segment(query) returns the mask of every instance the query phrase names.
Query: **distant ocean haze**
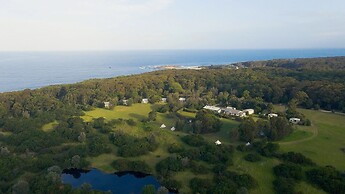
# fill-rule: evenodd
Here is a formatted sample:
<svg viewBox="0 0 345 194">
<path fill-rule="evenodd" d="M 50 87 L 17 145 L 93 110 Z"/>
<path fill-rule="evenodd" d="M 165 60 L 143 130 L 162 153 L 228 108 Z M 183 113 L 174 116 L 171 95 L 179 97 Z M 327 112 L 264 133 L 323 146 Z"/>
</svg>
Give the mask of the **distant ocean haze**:
<svg viewBox="0 0 345 194">
<path fill-rule="evenodd" d="M 4 92 L 27 89 L 32 89 L 50 85 L 80 82 L 81 81 L 93 78 L 107 78 L 122 75 L 128 75 L 146 72 L 154 70 L 152 66 L 170 65 L 185 66 L 199 66 L 225 64 L 244 61 L 263 60 L 286 58 L 305 58 L 320 57 L 345 56 L 345 49 L 310 49 L 308 50 L 161 50 L 139 51 L 109 51 L 65 52 L 0 52 L 0 92 Z"/>
</svg>

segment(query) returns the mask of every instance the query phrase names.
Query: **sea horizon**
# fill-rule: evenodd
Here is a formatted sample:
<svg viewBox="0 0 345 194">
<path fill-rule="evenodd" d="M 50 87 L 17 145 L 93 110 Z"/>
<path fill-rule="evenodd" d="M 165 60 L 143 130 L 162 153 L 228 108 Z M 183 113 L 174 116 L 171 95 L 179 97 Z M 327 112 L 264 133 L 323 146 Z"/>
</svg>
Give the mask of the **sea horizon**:
<svg viewBox="0 0 345 194">
<path fill-rule="evenodd" d="M 240 62 L 279 59 L 311 58 L 345 56 L 345 48 L 331 48 L 329 49 L 175 49 L 153 50 L 128 50 L 86 51 L 0 51 L 0 67 L 1 71 L 0 84 L 0 93 L 5 92 L 18 91 L 26 89 L 35 89 L 51 85 L 71 84 L 91 79 L 106 78 L 144 73 L 155 70 L 152 66 L 163 66 L 167 65 L 186 66 L 198 66 L 223 65 Z"/>
</svg>

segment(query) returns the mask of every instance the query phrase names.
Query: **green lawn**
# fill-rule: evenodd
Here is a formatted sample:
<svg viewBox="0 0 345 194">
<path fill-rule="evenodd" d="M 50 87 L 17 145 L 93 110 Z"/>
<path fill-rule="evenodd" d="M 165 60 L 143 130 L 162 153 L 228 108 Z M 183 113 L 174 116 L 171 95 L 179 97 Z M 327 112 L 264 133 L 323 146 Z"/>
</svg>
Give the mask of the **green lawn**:
<svg viewBox="0 0 345 194">
<path fill-rule="evenodd" d="M 203 135 L 206 139 L 212 142 L 216 142 L 214 141 L 219 140 L 223 143 L 235 143 L 231 138 L 230 134 L 232 130 L 237 130 L 237 128 L 240 123 L 236 121 L 229 119 L 221 118 L 222 124 L 221 130 L 220 131 L 216 133 L 212 133 Z"/>
<path fill-rule="evenodd" d="M 301 126 L 297 126 L 296 131 L 279 142 L 283 152 L 291 151 L 300 152 L 309 157 L 320 165 L 326 165 L 330 164 L 341 170 L 345 170 L 345 155 L 339 148 L 345 148 L 345 123 L 343 122 L 345 116 L 328 113 L 323 113 L 318 111 L 306 110 L 300 109 L 311 121 L 313 125 L 309 127 Z M 155 166 L 159 161 L 169 156 L 167 150 L 168 146 L 174 143 L 186 145 L 180 139 L 187 133 L 169 130 L 175 125 L 175 119 L 169 117 L 169 113 L 157 113 L 157 120 L 148 124 L 152 129 L 149 131 L 144 131 L 141 120 L 146 118 L 154 105 L 144 104 L 135 104 L 132 106 L 117 106 L 113 110 L 97 109 L 88 112 L 83 116 L 84 120 L 89 121 L 95 118 L 104 117 L 108 120 L 121 118 L 126 119 L 132 119 L 137 122 L 137 126 L 130 126 L 125 123 L 120 125 L 116 125 L 116 129 L 121 129 L 132 135 L 139 136 L 145 136 L 150 133 L 154 133 L 160 145 L 156 151 L 143 156 L 128 158 L 131 160 L 144 160 L 152 168 L 154 173 Z M 236 151 L 233 158 L 234 164 L 228 168 L 241 173 L 249 173 L 258 181 L 259 187 L 250 193 L 274 193 L 272 182 L 275 178 L 272 172 L 272 168 L 280 163 L 277 159 L 267 158 L 263 157 L 262 161 L 255 163 L 251 163 L 244 160 L 243 157 L 246 153 Z M 239 122 L 229 119 L 221 119 L 223 124 L 221 130 L 216 133 L 203 135 L 206 139 L 212 143 L 218 139 L 225 144 L 231 144 L 235 146 L 241 143 L 230 138 L 230 133 L 238 128 Z M 119 158 L 116 154 L 116 148 L 114 148 L 113 154 L 104 154 L 97 157 L 87 158 L 91 162 L 91 166 L 107 172 L 113 172 L 117 170 L 111 167 L 111 163 L 115 160 Z M 181 191 L 186 193 L 190 192 L 188 186 L 189 180 L 196 176 L 190 171 L 176 173 L 174 178 L 183 183 Z M 325 193 L 304 182 L 300 182 L 297 187 L 297 190 L 307 194 L 319 194 Z M 178 113 L 187 118 L 195 118 L 195 113 L 180 111 Z M 160 129 L 161 124 L 165 124 L 167 129 Z M 198 175 L 198 177 L 206 177 L 211 175 Z M 281 111 L 284 108 L 280 107 Z"/>
<path fill-rule="evenodd" d="M 256 162 L 255 163 L 249 162 L 243 159 L 243 157 L 248 153 L 243 153 L 236 151 L 234 157 L 234 165 L 229 168 L 230 170 L 234 170 L 240 173 L 247 173 L 251 175 L 257 180 L 259 185 L 257 189 L 254 190 L 250 193 L 256 194 L 267 193 L 274 193 L 272 181 L 276 178 L 274 177 L 272 168 L 280 163 L 277 159 L 274 159 L 262 157 L 262 161 Z"/>
<path fill-rule="evenodd" d="M 312 138 L 306 140 L 308 141 L 302 141 L 289 144 L 281 144 L 281 150 L 286 152 L 291 151 L 299 152 L 309 157 L 319 165 L 331 165 L 342 171 L 345 170 L 345 153 L 340 150 L 341 148 L 345 148 L 345 116 L 337 114 L 330 113 L 326 113 L 319 111 L 312 110 L 298 109 L 309 118 L 312 122 L 312 126 L 316 131 L 316 135 Z"/>
<path fill-rule="evenodd" d="M 146 104 L 134 104 L 131 106 L 117 106 L 112 110 L 97 108 L 91 111 L 86 112 L 85 116 L 81 117 L 86 121 L 90 121 L 94 118 L 104 117 L 108 120 L 116 119 L 120 118 L 127 119 L 133 119 L 137 121 L 147 118 L 149 112 L 152 111 L 151 106 L 152 105 Z"/>
<path fill-rule="evenodd" d="M 311 130 L 310 127 L 298 127 L 299 128 L 294 131 L 294 132 L 287 136 L 283 138 L 280 142 L 291 142 L 299 140 L 304 140 L 304 139 L 312 137 L 314 133 L 312 132 L 312 128 Z M 304 130 L 302 129 L 304 128 Z M 308 128 L 309 128 L 308 130 L 307 128 Z"/>
</svg>

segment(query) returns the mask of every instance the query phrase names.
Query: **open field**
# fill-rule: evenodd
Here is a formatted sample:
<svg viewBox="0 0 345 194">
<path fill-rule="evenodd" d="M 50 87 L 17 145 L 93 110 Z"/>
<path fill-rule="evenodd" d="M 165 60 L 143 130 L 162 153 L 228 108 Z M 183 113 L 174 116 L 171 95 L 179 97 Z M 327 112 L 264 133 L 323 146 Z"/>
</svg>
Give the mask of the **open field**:
<svg viewBox="0 0 345 194">
<path fill-rule="evenodd" d="M 345 153 L 341 151 L 341 148 L 345 148 L 345 116 L 337 114 L 329 113 L 325 113 L 320 111 L 301 109 L 298 110 L 307 116 L 312 122 L 310 129 L 314 130 L 314 134 L 311 138 L 307 137 L 303 139 L 295 140 L 289 143 L 285 141 L 281 145 L 281 150 L 285 152 L 290 151 L 299 152 L 309 157 L 319 165 L 331 165 L 335 167 L 340 170 L 345 171 Z M 299 129 L 306 127 L 298 127 Z"/>
<path fill-rule="evenodd" d="M 300 152 L 309 157 L 320 165 L 332 165 L 341 170 L 345 170 L 345 154 L 339 148 L 345 148 L 345 125 L 343 121 L 344 116 L 330 113 L 325 113 L 318 111 L 298 109 L 302 112 L 312 121 L 313 126 L 296 126 L 296 131 L 282 140 L 278 142 L 283 152 L 291 151 Z M 133 135 L 140 136 L 146 135 L 150 132 L 155 133 L 160 144 L 159 148 L 155 151 L 143 156 L 128 158 L 131 160 L 145 160 L 153 170 L 159 161 L 169 156 L 167 150 L 168 146 L 174 143 L 186 145 L 179 139 L 186 134 L 178 131 L 173 132 L 169 130 L 175 123 L 174 118 L 170 118 L 168 113 L 157 113 L 157 120 L 150 123 L 151 131 L 147 131 L 143 130 L 143 126 L 140 121 L 146 118 L 153 106 L 148 104 L 135 104 L 131 107 L 121 106 L 115 107 L 115 110 L 96 109 L 85 113 L 84 120 L 89 121 L 95 118 L 104 117 L 108 120 L 121 118 L 126 119 L 132 119 L 137 122 L 137 126 L 131 126 L 124 124 L 115 127 L 121 129 Z M 247 162 L 242 158 L 248 153 L 243 153 L 236 150 L 233 159 L 234 165 L 227 167 L 235 172 L 251 174 L 259 183 L 259 187 L 251 192 L 255 194 L 264 193 L 274 193 L 272 182 L 275 179 L 272 168 L 278 164 L 280 160 L 262 157 L 262 161 L 255 163 Z M 232 130 L 236 130 L 239 122 L 229 119 L 221 119 L 223 124 L 221 130 L 217 133 L 203 135 L 206 139 L 212 143 L 218 139 L 223 143 L 227 144 L 231 144 L 235 146 L 242 143 L 230 138 L 230 134 Z M 117 170 L 110 166 L 114 160 L 119 159 L 114 149 L 113 154 L 104 154 L 97 157 L 88 158 L 92 166 L 107 172 L 113 172 Z M 185 192 L 189 192 L 188 184 L 190 179 L 196 176 L 190 171 L 176 173 L 174 177 L 177 180 L 184 183 L 180 191 Z M 319 190 L 304 182 L 300 182 L 297 187 L 297 191 L 302 191 L 307 194 L 323 194 L 324 192 Z M 189 118 L 195 118 L 195 113 L 179 111 L 179 114 Z M 168 127 L 165 129 L 158 128 L 164 123 Z M 207 177 L 207 175 L 198 175 L 198 177 Z M 284 107 L 278 107 L 282 111 Z M 213 168 L 209 164 L 208 168 Z"/>
<path fill-rule="evenodd" d="M 137 121 L 139 121 L 146 118 L 148 114 L 151 110 L 151 105 L 147 104 L 133 104 L 133 106 L 117 106 L 112 110 L 103 109 L 97 108 L 91 111 L 86 112 L 85 116 L 81 117 L 86 121 L 90 121 L 94 118 L 104 117 L 105 119 L 109 120 L 121 118 L 126 119 L 133 119 Z"/>
<path fill-rule="evenodd" d="M 285 137 L 280 141 L 279 142 L 281 145 L 294 144 L 297 142 L 301 142 L 306 141 L 315 137 L 318 135 L 318 131 L 316 127 L 314 126 L 296 126 L 296 130 L 292 133 L 289 135 Z"/>
</svg>

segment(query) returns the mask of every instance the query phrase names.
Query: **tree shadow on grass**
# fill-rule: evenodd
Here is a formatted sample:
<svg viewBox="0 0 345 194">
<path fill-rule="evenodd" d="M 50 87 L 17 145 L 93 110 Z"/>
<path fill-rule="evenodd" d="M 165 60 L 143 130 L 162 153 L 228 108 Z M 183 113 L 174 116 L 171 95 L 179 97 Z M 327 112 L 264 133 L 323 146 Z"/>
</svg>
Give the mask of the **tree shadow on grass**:
<svg viewBox="0 0 345 194">
<path fill-rule="evenodd" d="M 138 119 L 136 120 L 141 121 L 144 119 L 146 119 L 146 117 L 142 115 L 134 113 L 130 113 L 129 116 L 134 119 Z"/>
</svg>

